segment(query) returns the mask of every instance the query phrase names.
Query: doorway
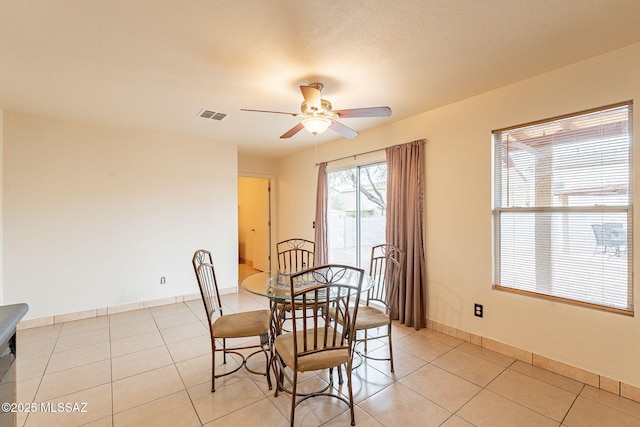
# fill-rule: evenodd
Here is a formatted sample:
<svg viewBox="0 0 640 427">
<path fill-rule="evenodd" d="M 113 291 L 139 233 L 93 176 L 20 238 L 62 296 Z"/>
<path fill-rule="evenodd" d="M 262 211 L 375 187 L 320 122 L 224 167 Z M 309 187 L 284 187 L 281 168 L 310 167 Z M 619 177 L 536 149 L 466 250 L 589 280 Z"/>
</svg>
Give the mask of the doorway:
<svg viewBox="0 0 640 427">
<path fill-rule="evenodd" d="M 242 280 L 246 277 L 261 271 L 270 272 L 271 223 L 270 194 L 270 178 L 240 176 L 238 180 L 238 217 L 239 279 Z"/>
</svg>

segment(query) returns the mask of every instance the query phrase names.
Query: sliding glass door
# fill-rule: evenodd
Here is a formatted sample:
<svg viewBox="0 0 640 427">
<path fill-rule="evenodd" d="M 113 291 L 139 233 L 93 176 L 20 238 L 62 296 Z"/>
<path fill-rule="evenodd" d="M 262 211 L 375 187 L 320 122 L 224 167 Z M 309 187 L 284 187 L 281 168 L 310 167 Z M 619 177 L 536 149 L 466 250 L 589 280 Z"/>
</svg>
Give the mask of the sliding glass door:
<svg viewBox="0 0 640 427">
<path fill-rule="evenodd" d="M 378 163 L 327 172 L 329 188 L 328 195 L 328 220 L 329 262 L 358 266 L 368 271 L 371 252 L 371 247 L 385 242 L 386 210 L 386 193 L 387 167 L 386 162 Z"/>
</svg>

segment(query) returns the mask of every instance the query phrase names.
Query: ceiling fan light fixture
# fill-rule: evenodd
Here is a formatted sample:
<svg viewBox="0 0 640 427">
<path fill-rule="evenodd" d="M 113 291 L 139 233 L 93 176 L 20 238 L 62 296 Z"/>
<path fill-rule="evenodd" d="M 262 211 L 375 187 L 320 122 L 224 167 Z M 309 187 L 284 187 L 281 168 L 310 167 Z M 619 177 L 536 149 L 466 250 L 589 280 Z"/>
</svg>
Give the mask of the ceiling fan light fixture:
<svg viewBox="0 0 640 427">
<path fill-rule="evenodd" d="M 308 132 L 315 135 L 324 133 L 328 129 L 332 122 L 329 118 L 316 117 L 304 118 L 301 123 Z"/>
<path fill-rule="evenodd" d="M 300 89 L 304 99 L 300 106 L 301 113 L 293 113 L 277 111 L 246 109 L 241 109 L 241 111 L 247 111 L 269 113 L 284 114 L 303 118 L 296 125 L 279 137 L 283 139 L 289 138 L 295 135 L 303 129 L 314 135 L 323 133 L 329 128 L 344 137 L 349 139 L 358 136 L 358 132 L 339 122 L 337 119 L 348 118 L 373 117 L 387 117 L 391 115 L 391 110 L 388 106 L 333 110 L 331 103 L 325 99 L 321 99 L 321 91 L 324 86 L 320 83 L 312 83 L 308 85 L 301 85 Z"/>
</svg>

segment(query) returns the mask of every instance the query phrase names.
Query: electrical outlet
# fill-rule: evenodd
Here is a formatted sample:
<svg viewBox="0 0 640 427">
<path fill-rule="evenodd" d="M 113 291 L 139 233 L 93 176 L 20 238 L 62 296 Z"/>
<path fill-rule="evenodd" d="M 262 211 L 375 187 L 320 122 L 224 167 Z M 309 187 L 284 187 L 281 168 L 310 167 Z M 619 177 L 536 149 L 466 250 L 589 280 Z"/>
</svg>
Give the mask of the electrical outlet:
<svg viewBox="0 0 640 427">
<path fill-rule="evenodd" d="M 166 279 L 164 276 L 160 278 L 160 284 L 162 285 L 166 284 Z"/>
<path fill-rule="evenodd" d="M 483 316 L 483 305 L 479 304 L 475 303 L 477 304 L 474 304 L 474 316 L 482 318 Z"/>
</svg>

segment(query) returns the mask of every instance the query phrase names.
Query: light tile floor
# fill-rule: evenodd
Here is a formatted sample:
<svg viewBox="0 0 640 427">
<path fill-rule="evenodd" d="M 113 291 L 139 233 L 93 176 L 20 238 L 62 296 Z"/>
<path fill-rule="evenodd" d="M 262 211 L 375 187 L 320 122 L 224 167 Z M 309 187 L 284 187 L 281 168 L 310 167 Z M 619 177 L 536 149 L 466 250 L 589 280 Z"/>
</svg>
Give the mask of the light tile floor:
<svg viewBox="0 0 640 427">
<path fill-rule="evenodd" d="M 265 378 L 241 371 L 216 382 L 216 393 L 210 393 L 210 345 L 200 300 L 18 331 L 17 402 L 36 404 L 37 412 L 18 414 L 18 426 L 230 426 L 287 426 L 291 397 L 281 393 L 277 399 L 267 387 Z M 356 369 L 353 376 L 357 426 L 367 426 L 510 426 L 640 426 L 640 404 L 431 330 L 417 330 L 394 324 L 395 375 L 391 373 L 387 362 L 368 361 Z M 316 398 L 305 401 L 296 411 L 296 426 L 349 426 L 349 412 L 344 404 L 333 399 Z M 244 292 L 223 297 L 228 312 L 267 306 L 267 301 Z M 86 412 L 43 412 L 41 404 L 47 402 L 69 404 Z M 323 383 L 325 375 L 307 375 L 301 387 L 311 389 Z M 388 349 L 383 342 L 369 352 L 384 354 Z"/>
</svg>

